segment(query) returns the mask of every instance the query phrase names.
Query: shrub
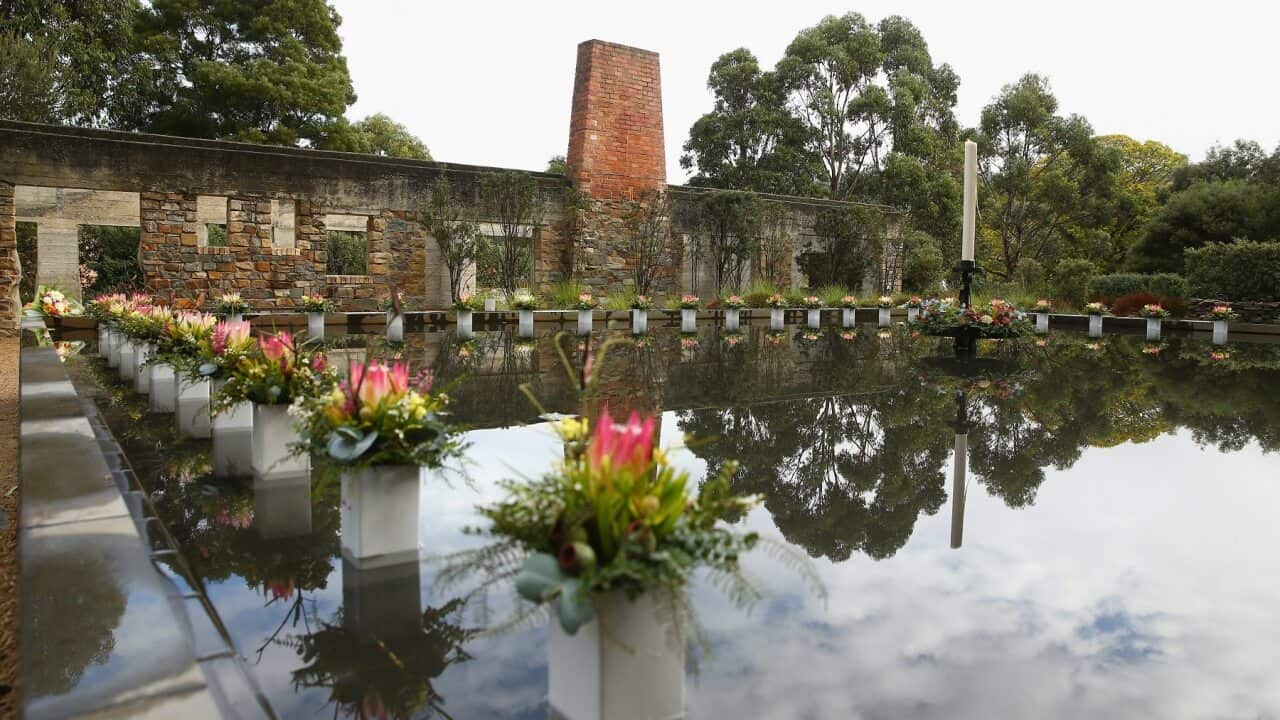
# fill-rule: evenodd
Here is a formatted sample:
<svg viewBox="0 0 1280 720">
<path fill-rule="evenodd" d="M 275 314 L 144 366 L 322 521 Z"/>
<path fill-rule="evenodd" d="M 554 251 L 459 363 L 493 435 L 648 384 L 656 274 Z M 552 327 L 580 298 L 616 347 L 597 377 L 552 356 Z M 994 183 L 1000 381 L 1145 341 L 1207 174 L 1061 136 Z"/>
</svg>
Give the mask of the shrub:
<svg viewBox="0 0 1280 720">
<path fill-rule="evenodd" d="M 1090 279 L 1087 286 L 1087 294 L 1090 299 L 1099 298 L 1116 298 L 1137 293 L 1149 292 L 1149 276 L 1133 273 L 1118 273 L 1112 274 L 1099 275 Z"/>
<path fill-rule="evenodd" d="M 1089 280 L 1096 274 L 1096 266 L 1088 260 L 1072 258 L 1060 261 L 1054 270 L 1052 281 L 1052 287 L 1055 297 L 1069 301 L 1074 304 L 1082 302 L 1087 291 Z"/>
<path fill-rule="evenodd" d="M 1020 262 L 1016 274 L 1017 278 L 1021 283 L 1024 288 L 1037 288 L 1042 286 L 1046 277 L 1045 267 L 1038 261 L 1032 258 L 1027 258 Z"/>
<path fill-rule="evenodd" d="M 810 294 L 798 288 L 791 288 L 781 293 L 787 302 L 788 307 L 801 307 L 804 303 L 805 298 Z"/>
<path fill-rule="evenodd" d="M 840 307 L 843 298 L 853 294 L 845 287 L 841 285 L 830 285 L 820 288 L 816 293 L 822 300 L 824 306 L 829 307 Z"/>
<path fill-rule="evenodd" d="M 605 310 L 612 311 L 624 311 L 632 308 L 636 293 L 630 290 L 619 290 L 609 294 L 602 304 Z"/>
<path fill-rule="evenodd" d="M 544 297 L 546 306 L 555 309 L 566 309 L 575 307 L 581 294 L 590 291 L 587 287 L 574 280 L 551 283 Z"/>
<path fill-rule="evenodd" d="M 1190 294 L 1196 297 L 1224 300 L 1242 300 L 1271 301 L 1280 300 L 1280 242 L 1261 243 L 1248 241 L 1213 244 L 1200 248 L 1187 250 L 1185 254 L 1188 282 Z"/>
<path fill-rule="evenodd" d="M 926 233 L 918 232 L 910 236 L 906 244 L 906 257 L 902 272 L 902 284 L 905 289 L 920 292 L 929 292 L 938 287 L 947 270 L 941 250 L 937 241 Z"/>
<path fill-rule="evenodd" d="M 741 294 L 744 302 L 747 307 L 765 307 L 768 299 L 778 291 L 772 283 L 758 281 L 753 283 L 747 291 Z"/>
<path fill-rule="evenodd" d="M 1138 292 L 1120 296 L 1109 302 L 1112 313 L 1117 316 L 1137 316 L 1144 305 L 1157 304 L 1174 316 L 1180 316 L 1185 314 L 1187 307 L 1186 299 L 1175 296 L 1165 296 L 1147 292 Z"/>
<path fill-rule="evenodd" d="M 1187 282 L 1181 275 L 1174 273 L 1162 273 L 1149 276 L 1148 291 L 1157 296 L 1184 298 L 1188 296 Z"/>
</svg>

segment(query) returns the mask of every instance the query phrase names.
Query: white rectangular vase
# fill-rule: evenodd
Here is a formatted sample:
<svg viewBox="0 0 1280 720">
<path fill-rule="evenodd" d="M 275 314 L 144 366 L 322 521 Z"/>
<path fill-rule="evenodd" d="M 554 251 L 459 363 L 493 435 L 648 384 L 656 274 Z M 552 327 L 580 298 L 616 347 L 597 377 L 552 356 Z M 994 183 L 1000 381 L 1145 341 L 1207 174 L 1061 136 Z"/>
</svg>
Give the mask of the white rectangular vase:
<svg viewBox="0 0 1280 720">
<path fill-rule="evenodd" d="M 856 309 L 852 308 L 842 308 L 841 319 L 842 327 L 847 328 L 853 327 L 856 323 Z"/>
<path fill-rule="evenodd" d="M 770 330 L 782 330 L 785 323 L 785 309 L 779 308 L 770 308 Z"/>
<path fill-rule="evenodd" d="M 134 357 L 135 367 L 133 373 L 134 387 L 136 392 L 143 394 L 150 394 L 150 372 L 147 363 L 155 352 L 155 347 L 151 345 L 139 345 L 135 351 Z"/>
<path fill-rule="evenodd" d="M 915 322 L 918 318 L 920 309 L 916 307 L 908 307 L 907 310 L 907 318 L 908 322 Z"/>
<path fill-rule="evenodd" d="M 417 465 L 385 465 L 344 470 L 341 481 L 341 546 L 344 557 L 361 568 L 400 563 L 417 557 L 419 506 L 422 470 Z"/>
<path fill-rule="evenodd" d="M 484 308 L 485 312 L 496 312 L 496 299 L 491 297 L 487 297 L 484 301 Z"/>
<path fill-rule="evenodd" d="M 325 313 L 321 312 L 307 312 L 307 335 L 310 340 L 322 341 L 325 337 Z"/>
<path fill-rule="evenodd" d="M 518 311 L 518 333 L 520 337 L 533 337 L 534 333 L 534 311 L 522 309 Z"/>
<path fill-rule="evenodd" d="M 386 339 L 390 342 L 403 342 L 404 336 L 404 315 L 388 313 L 386 325 Z"/>
<path fill-rule="evenodd" d="M 1151 341 L 1158 341 L 1161 336 L 1161 320 L 1158 318 L 1147 318 L 1146 325 L 1146 340 Z"/>
<path fill-rule="evenodd" d="M 227 321 L 230 323 L 237 323 L 243 321 L 243 313 L 231 313 L 227 315 Z"/>
<path fill-rule="evenodd" d="M 889 327 L 891 323 L 891 310 L 888 308 L 878 308 L 878 323 L 879 327 Z"/>
<path fill-rule="evenodd" d="M 1035 313 L 1036 320 L 1035 325 L 1035 331 L 1039 334 L 1047 334 L 1049 327 L 1049 313 Z"/>
<path fill-rule="evenodd" d="M 173 367 L 166 363 L 158 362 L 148 366 L 150 394 L 150 411 L 155 412 L 172 412 L 176 411 L 177 379 Z"/>
<path fill-rule="evenodd" d="M 108 332 L 105 324 L 100 322 L 96 327 L 98 339 L 97 351 L 98 357 L 107 357 L 109 354 L 109 349 Z"/>
<path fill-rule="evenodd" d="M 1102 315 L 1089 315 L 1089 322 L 1088 333 L 1089 337 L 1094 338 L 1100 337 L 1102 333 Z"/>
<path fill-rule="evenodd" d="M 473 329 L 473 313 L 469 310 L 458 310 L 456 322 L 458 337 L 462 339 L 469 339 L 474 336 Z"/>
<path fill-rule="evenodd" d="M 206 378 L 193 379 L 179 375 L 176 380 L 177 393 L 175 405 L 175 418 L 180 433 L 190 438 L 209 438 L 211 433 L 210 400 L 210 381 Z"/>
<path fill-rule="evenodd" d="M 667 720 L 684 717 L 685 647 L 675 641 L 668 621 L 664 621 L 657 605 L 650 594 L 644 594 L 632 601 L 619 591 L 595 598 L 597 618 L 579 628 L 575 635 L 568 635 L 553 618 L 548 645 L 548 693 L 552 716 L 573 720 Z"/>
<path fill-rule="evenodd" d="M 119 360 L 116 365 L 118 377 L 123 381 L 128 381 L 132 380 L 132 372 L 134 365 L 135 344 L 126 337 L 120 344 Z"/>
<path fill-rule="evenodd" d="M 648 311 L 645 309 L 631 309 L 631 321 L 632 333 L 636 335 L 647 333 L 647 327 Z"/>
<path fill-rule="evenodd" d="M 820 327 L 821 323 L 821 309 L 808 309 L 806 312 L 806 323 L 809 328 L 815 329 Z"/>
<path fill-rule="evenodd" d="M 1214 320 L 1212 327 L 1212 344 L 1226 344 L 1228 336 L 1228 322 L 1225 320 Z"/>
<path fill-rule="evenodd" d="M 736 308 L 729 308 L 725 310 L 725 329 L 729 332 L 737 332 L 740 328 L 740 309 Z"/>
<path fill-rule="evenodd" d="M 697 330 L 697 309 L 689 309 L 681 308 L 681 333 L 695 333 Z"/>
<path fill-rule="evenodd" d="M 580 335 L 587 335 L 592 331 L 593 317 L 593 310 L 577 310 L 577 333 Z"/>
<path fill-rule="evenodd" d="M 251 467 L 256 475 L 292 475 L 306 473 L 309 469 L 309 455 L 304 452 L 295 454 L 290 446 L 299 441 L 300 437 L 288 412 L 289 405 L 265 405 L 253 403 L 252 448 Z"/>
</svg>

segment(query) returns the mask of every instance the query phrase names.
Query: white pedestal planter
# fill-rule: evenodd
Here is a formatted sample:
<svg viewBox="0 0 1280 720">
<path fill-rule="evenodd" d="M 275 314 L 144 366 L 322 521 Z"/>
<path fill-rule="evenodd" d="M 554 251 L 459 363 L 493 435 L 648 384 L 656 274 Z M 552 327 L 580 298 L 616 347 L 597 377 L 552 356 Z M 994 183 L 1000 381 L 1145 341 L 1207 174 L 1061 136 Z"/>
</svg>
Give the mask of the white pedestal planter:
<svg viewBox="0 0 1280 720">
<path fill-rule="evenodd" d="M 118 376 L 122 381 L 131 381 L 133 372 L 135 367 L 135 357 L 136 346 L 130 339 L 126 338 L 121 342 L 120 349 L 119 360 L 116 365 Z"/>
<path fill-rule="evenodd" d="M 1228 336 L 1228 322 L 1225 320 L 1214 320 L 1212 327 L 1212 344 L 1226 344 Z"/>
<path fill-rule="evenodd" d="M 176 379 L 177 395 L 176 399 L 175 416 L 179 432 L 185 436 L 195 438 L 208 438 L 211 434 L 210 399 L 210 382 L 206 377 L 195 380 L 180 376 Z"/>
<path fill-rule="evenodd" d="M 404 314 L 398 314 L 388 313 L 386 324 L 386 339 L 390 342 L 394 342 L 398 343 L 403 342 L 404 336 Z"/>
<path fill-rule="evenodd" d="M 637 335 L 643 334 L 647 332 L 648 309 L 631 309 L 631 322 L 632 334 Z"/>
<path fill-rule="evenodd" d="M 120 364 L 120 358 L 123 336 L 114 330 L 108 329 L 108 351 L 106 356 L 107 362 L 109 368 L 118 368 Z"/>
<path fill-rule="evenodd" d="M 783 330 L 785 323 L 785 309 L 777 308 L 770 308 L 770 330 Z"/>
<path fill-rule="evenodd" d="M 729 332 L 737 332 L 740 328 L 740 309 L 736 308 L 729 308 L 725 310 L 725 329 Z"/>
<path fill-rule="evenodd" d="M 253 527 L 263 539 L 277 539 L 304 536 L 312 531 L 312 509 L 310 475 L 305 473 L 300 475 L 282 476 L 255 476 L 253 484 L 254 496 L 254 512 Z"/>
<path fill-rule="evenodd" d="M 564 632 L 557 621 L 551 621 L 548 648 L 549 703 L 554 717 L 557 712 L 567 720 L 665 720 L 684 717 L 684 682 L 685 648 L 672 645 L 667 626 L 660 618 L 655 602 L 646 594 L 631 602 L 620 591 L 596 599 L 597 618 L 571 636 Z"/>
<path fill-rule="evenodd" d="M 210 423 L 212 440 L 213 471 L 215 476 L 221 478 L 244 476 L 251 473 L 253 439 L 252 404 L 244 401 L 212 418 Z M 226 380 L 212 380 L 210 386 L 211 397 L 216 397 Z"/>
<path fill-rule="evenodd" d="M 521 337 L 533 337 L 534 333 L 534 310 L 518 310 L 518 335 Z"/>
<path fill-rule="evenodd" d="M 856 322 L 856 309 L 852 308 L 842 308 L 841 315 L 841 323 L 843 328 L 850 328 L 855 326 Z"/>
<path fill-rule="evenodd" d="M 889 327 L 891 323 L 891 310 L 887 308 L 878 308 L 878 327 Z"/>
<path fill-rule="evenodd" d="M 227 316 L 227 322 L 243 322 L 243 313 L 229 313 Z"/>
<path fill-rule="evenodd" d="M 1158 341 L 1161 336 L 1161 320 L 1158 318 L 1147 318 L 1146 325 L 1146 341 Z"/>
<path fill-rule="evenodd" d="M 149 373 L 150 401 L 150 411 L 155 412 L 172 412 L 176 411 L 177 379 L 173 367 L 166 363 L 155 363 L 146 368 Z"/>
<path fill-rule="evenodd" d="M 697 332 L 697 309 L 687 309 L 681 308 L 681 333 L 693 333 Z"/>
<path fill-rule="evenodd" d="M 140 345 L 135 348 L 134 360 L 135 366 L 132 375 L 135 391 L 142 394 L 150 394 L 150 372 L 146 363 L 153 355 L 155 351 L 154 345 Z"/>
<path fill-rule="evenodd" d="M 807 327 L 814 329 L 819 328 L 821 324 L 821 309 L 806 309 L 806 321 Z"/>
<path fill-rule="evenodd" d="M 1038 334 L 1047 334 L 1049 329 L 1049 313 L 1035 313 L 1035 332 Z"/>
<path fill-rule="evenodd" d="M 496 299 L 491 297 L 484 299 L 484 312 L 496 312 Z"/>
<path fill-rule="evenodd" d="M 341 482 L 341 545 L 344 557 L 361 567 L 395 564 L 417 559 L 419 506 L 422 471 L 417 465 L 390 465 L 344 470 Z"/>
<path fill-rule="evenodd" d="M 97 324 L 97 332 L 98 340 L 97 353 L 99 357 L 106 357 L 109 353 L 107 329 L 104 323 Z"/>
<path fill-rule="evenodd" d="M 580 335 L 587 335 L 592 331 L 593 317 L 593 311 L 589 310 L 577 310 L 577 333 Z"/>
<path fill-rule="evenodd" d="M 307 312 L 307 333 L 310 340 L 323 341 L 325 337 L 325 313 L 321 312 Z"/>
<path fill-rule="evenodd" d="M 1088 333 L 1089 337 L 1094 338 L 1100 337 L 1102 333 L 1102 315 L 1089 315 L 1089 322 Z"/>
<path fill-rule="evenodd" d="M 293 418 L 288 415 L 288 405 L 264 405 L 253 403 L 253 439 L 251 467 L 257 475 L 285 475 L 306 473 L 309 469 L 309 456 L 305 453 L 295 454 L 290 446 L 299 440 L 299 435 L 293 424 Z"/>
<path fill-rule="evenodd" d="M 469 310 L 459 310 L 456 314 L 456 318 L 457 336 L 461 339 L 469 339 L 474 336 L 473 327 L 473 313 Z"/>
<path fill-rule="evenodd" d="M 914 322 L 918 319 L 919 315 L 920 309 L 915 307 L 908 307 L 907 310 L 907 318 L 908 322 Z"/>
</svg>

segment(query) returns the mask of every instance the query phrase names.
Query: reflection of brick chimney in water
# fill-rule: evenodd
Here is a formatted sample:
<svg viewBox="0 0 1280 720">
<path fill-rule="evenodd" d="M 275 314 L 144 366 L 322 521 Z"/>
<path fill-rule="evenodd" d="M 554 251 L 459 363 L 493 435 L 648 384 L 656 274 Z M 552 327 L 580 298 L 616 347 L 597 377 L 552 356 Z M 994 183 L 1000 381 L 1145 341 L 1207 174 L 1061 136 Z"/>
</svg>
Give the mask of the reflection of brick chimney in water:
<svg viewBox="0 0 1280 720">
<path fill-rule="evenodd" d="M 657 53 L 591 39 L 579 45 L 573 97 L 567 167 L 568 176 L 578 190 L 593 198 L 617 200 L 631 198 L 644 191 L 666 189 L 664 141 L 659 60 Z"/>
</svg>

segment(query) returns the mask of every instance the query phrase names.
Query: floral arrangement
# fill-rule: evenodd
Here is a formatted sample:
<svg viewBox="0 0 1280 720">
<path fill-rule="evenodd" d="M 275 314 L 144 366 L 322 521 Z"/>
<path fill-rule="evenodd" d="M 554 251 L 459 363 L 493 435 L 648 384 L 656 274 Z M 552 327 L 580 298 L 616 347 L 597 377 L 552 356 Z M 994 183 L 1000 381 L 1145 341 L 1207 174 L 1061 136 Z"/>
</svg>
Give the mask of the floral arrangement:
<svg viewBox="0 0 1280 720">
<path fill-rule="evenodd" d="M 775 293 L 765 300 L 767 307 L 774 309 L 785 309 L 788 307 L 788 303 L 784 296 L 778 293 Z"/>
<path fill-rule="evenodd" d="M 943 300 L 930 300 L 922 303 L 917 320 L 912 324 L 913 328 L 930 335 L 953 335 L 963 329 L 977 332 L 979 337 L 994 338 L 1018 337 L 1030 331 L 1030 324 L 1023 313 L 1017 310 L 1014 305 L 1000 299 L 992 299 L 985 304 L 964 308 Z"/>
<path fill-rule="evenodd" d="M 1052 304 L 1050 300 L 1043 298 L 1041 298 L 1036 301 L 1034 308 L 1035 312 L 1040 313 L 1049 313 L 1052 309 Z"/>
<path fill-rule="evenodd" d="M 350 364 L 347 378 L 326 393 L 301 399 L 304 417 L 302 428 L 303 441 L 312 451 L 325 453 L 336 462 L 347 466 L 399 464 L 438 467 L 447 459 L 460 453 L 462 448 L 455 430 L 443 420 L 449 397 L 444 393 L 431 394 L 432 378 L 427 371 L 411 377 L 407 363 L 397 360 L 392 362 L 372 361 Z"/>
<path fill-rule="evenodd" d="M 631 298 L 630 307 L 635 310 L 649 310 L 652 306 L 651 298 L 645 295 L 636 294 Z"/>
<path fill-rule="evenodd" d="M 174 319 L 173 311 L 167 307 L 158 305 L 137 305 L 126 311 L 122 316 L 119 322 L 120 329 L 128 337 L 133 340 L 144 343 L 156 343 L 166 332 L 167 325 Z"/>
<path fill-rule="evenodd" d="M 1212 320 L 1229 321 L 1233 321 L 1238 318 L 1238 314 L 1234 312 L 1230 304 L 1220 303 L 1222 304 L 1215 304 L 1209 314 Z"/>
<path fill-rule="evenodd" d="M 393 312 L 400 313 L 407 309 L 407 301 L 404 292 L 399 290 L 393 290 L 379 299 L 378 306 L 379 310 L 389 313 Z"/>
<path fill-rule="evenodd" d="M 250 323 L 246 321 L 222 321 L 217 323 L 208 337 L 200 341 L 197 355 L 199 363 L 195 374 L 202 377 L 223 377 L 256 347 L 256 343 L 252 337 Z"/>
<path fill-rule="evenodd" d="M 40 286 L 37 291 L 35 300 L 27 304 L 24 309 L 31 311 L 43 317 L 50 318 L 58 318 L 70 316 L 78 316 L 83 314 L 83 308 L 75 299 L 67 297 L 62 291 L 46 286 Z"/>
<path fill-rule="evenodd" d="M 720 521 L 738 515 L 758 503 L 756 498 L 732 495 L 729 484 L 738 464 L 726 461 L 717 476 L 704 482 L 695 496 L 689 475 L 670 462 L 663 451 L 653 449 L 655 420 L 632 414 L 625 425 L 616 424 L 606 411 L 589 427 L 588 421 L 571 419 L 556 424 L 565 446 L 565 458 L 552 472 L 536 480 L 503 483 L 509 498 L 479 511 L 493 523 L 489 533 L 525 554 L 515 579 L 516 592 L 529 602 L 550 607 L 564 630 L 571 635 L 595 616 L 594 596 L 619 591 L 632 598 L 651 592 L 671 599 L 676 609 L 684 610 L 683 597 L 693 571 L 699 567 L 743 582 L 738 558 L 760 542 L 756 533 L 740 533 L 723 526 Z"/>
<path fill-rule="evenodd" d="M 893 307 L 893 297 L 881 295 L 876 302 L 876 307 L 883 309 L 889 309 Z"/>
<path fill-rule="evenodd" d="M 573 308 L 577 310 L 593 310 L 597 308 L 599 304 L 591 292 L 585 292 L 578 295 L 577 299 L 573 304 Z"/>
<path fill-rule="evenodd" d="M 740 309 L 745 306 L 745 302 L 741 296 L 736 294 L 731 294 L 722 299 L 721 303 L 724 308 L 729 309 Z"/>
<path fill-rule="evenodd" d="M 699 308 L 700 304 L 700 300 L 697 295 L 685 294 L 680 297 L 677 303 L 678 308 L 684 310 L 695 310 Z"/>
<path fill-rule="evenodd" d="M 164 334 L 157 341 L 157 358 L 171 365 L 180 372 L 192 372 L 199 366 L 202 345 L 210 339 L 218 321 L 215 315 L 199 312 L 179 311 L 166 326 Z"/>
<path fill-rule="evenodd" d="M 455 312 L 467 312 L 479 310 L 483 309 L 483 300 L 468 293 L 460 293 L 457 299 L 452 302 L 451 307 Z"/>
<path fill-rule="evenodd" d="M 846 295 L 841 298 L 840 304 L 841 308 L 848 309 L 857 309 L 857 300 L 856 296 L 850 295 Z"/>
<path fill-rule="evenodd" d="M 216 302 L 216 311 L 221 314 L 228 315 L 245 313 L 250 307 L 242 298 L 238 292 L 228 292 L 220 295 Z"/>
<path fill-rule="evenodd" d="M 1144 304 L 1139 311 L 1139 316 L 1150 319 L 1159 319 L 1169 317 L 1170 313 L 1159 304 Z"/>
<path fill-rule="evenodd" d="M 909 308 L 914 308 L 918 309 L 923 305 L 923 301 L 921 297 L 917 296 L 912 296 L 904 303 L 904 307 Z"/>
<path fill-rule="evenodd" d="M 85 313 L 101 322 L 109 322 L 112 318 L 112 308 L 118 306 L 122 308 L 128 301 L 128 296 L 123 293 L 104 293 L 96 296 L 85 304 Z"/>
<path fill-rule="evenodd" d="M 1096 315 L 1101 316 L 1106 314 L 1110 311 L 1102 302 L 1088 302 L 1084 307 L 1085 313 L 1088 315 Z"/>
<path fill-rule="evenodd" d="M 238 358 L 228 369 L 227 380 L 211 407 L 215 414 L 246 401 L 268 405 L 286 405 L 298 400 L 326 393 L 336 380 L 323 353 L 295 344 L 289 332 L 280 333 L 258 337 L 257 346 Z"/>
<path fill-rule="evenodd" d="M 804 297 L 801 304 L 805 309 L 820 309 L 822 306 L 822 302 L 820 298 L 816 296 L 810 295 L 811 296 Z"/>
<path fill-rule="evenodd" d="M 321 313 L 330 312 L 335 309 L 335 304 L 330 299 L 318 294 L 304 294 L 300 300 L 303 310 L 308 313 Z"/>
<path fill-rule="evenodd" d="M 531 311 L 537 309 L 538 303 L 535 297 L 530 293 L 526 291 L 517 291 L 514 295 L 511 302 L 512 307 L 518 310 L 524 310 Z"/>
</svg>

